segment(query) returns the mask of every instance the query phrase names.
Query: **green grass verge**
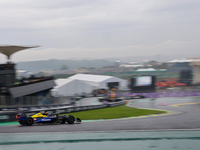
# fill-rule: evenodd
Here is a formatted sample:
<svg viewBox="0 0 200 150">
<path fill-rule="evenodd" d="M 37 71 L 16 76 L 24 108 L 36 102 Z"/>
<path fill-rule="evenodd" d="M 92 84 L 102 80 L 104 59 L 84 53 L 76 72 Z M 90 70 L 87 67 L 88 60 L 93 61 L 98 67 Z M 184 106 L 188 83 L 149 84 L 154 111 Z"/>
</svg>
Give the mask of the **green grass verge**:
<svg viewBox="0 0 200 150">
<path fill-rule="evenodd" d="M 15 125 L 19 125 L 19 122 L 15 121 L 11 122 L 2 122 L 1 121 L 0 126 L 4 126 Z"/>
<path fill-rule="evenodd" d="M 130 107 L 123 105 L 121 106 L 113 107 L 98 109 L 94 110 L 90 110 L 77 112 L 70 113 L 71 116 L 72 114 L 75 118 L 77 117 L 82 119 L 83 120 L 90 120 L 107 119 L 114 119 L 130 117 L 139 116 L 155 114 L 159 114 L 166 113 L 165 111 L 152 110 L 148 109 L 141 109 Z M 63 114 L 66 115 L 70 115 L 68 114 Z"/>
</svg>

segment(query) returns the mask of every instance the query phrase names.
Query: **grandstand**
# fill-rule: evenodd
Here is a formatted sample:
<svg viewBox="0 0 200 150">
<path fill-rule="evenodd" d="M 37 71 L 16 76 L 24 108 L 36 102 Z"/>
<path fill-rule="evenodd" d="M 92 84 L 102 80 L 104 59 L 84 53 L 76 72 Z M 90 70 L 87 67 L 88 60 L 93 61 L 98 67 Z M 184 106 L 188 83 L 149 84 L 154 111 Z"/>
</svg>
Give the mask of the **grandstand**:
<svg viewBox="0 0 200 150">
<path fill-rule="evenodd" d="M 0 53 L 5 54 L 7 57 L 7 62 L 4 64 L 0 64 L 0 105 L 25 105 L 38 104 L 38 99 L 43 99 L 43 101 L 48 94 L 49 90 L 55 86 L 54 79 L 53 77 L 45 77 L 37 78 L 33 76 L 27 78 L 23 78 L 19 80 L 16 77 L 15 63 L 11 62 L 10 57 L 15 53 L 19 51 L 31 48 L 35 48 L 39 46 L 31 46 L 11 45 L 0 45 Z M 27 97 L 29 97 L 29 100 L 27 100 Z M 43 98 L 40 97 L 42 96 Z M 30 99 L 31 96 L 31 101 Z"/>
</svg>

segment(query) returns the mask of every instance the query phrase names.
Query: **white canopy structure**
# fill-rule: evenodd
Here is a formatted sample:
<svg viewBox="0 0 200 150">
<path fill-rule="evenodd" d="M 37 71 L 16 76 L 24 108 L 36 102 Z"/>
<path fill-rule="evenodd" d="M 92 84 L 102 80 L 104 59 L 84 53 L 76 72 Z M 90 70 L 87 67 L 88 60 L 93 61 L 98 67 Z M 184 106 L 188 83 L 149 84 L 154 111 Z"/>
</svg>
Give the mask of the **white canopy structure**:
<svg viewBox="0 0 200 150">
<path fill-rule="evenodd" d="M 0 53 L 5 54 L 8 58 L 9 61 L 10 57 L 10 56 L 16 52 L 26 49 L 40 47 L 38 46 L 29 46 L 15 45 L 0 45 Z"/>
<path fill-rule="evenodd" d="M 170 63 L 180 63 L 189 62 L 187 63 L 194 62 L 200 62 L 200 58 L 183 58 L 181 59 L 174 59 L 170 61 L 167 62 Z"/>
<path fill-rule="evenodd" d="M 73 79 L 74 79 L 78 80 L 83 81 L 86 83 L 91 85 L 95 89 L 109 89 L 109 86 L 115 85 L 113 86 L 118 86 L 119 89 L 126 89 L 128 84 L 128 82 L 126 80 L 111 76 L 98 75 L 84 74 L 77 74 L 68 78 Z"/>
<path fill-rule="evenodd" d="M 82 81 L 81 81 L 74 79 L 59 79 L 55 80 L 56 85 L 51 91 L 51 95 L 55 97 L 61 97 L 59 96 L 68 97 L 78 95 L 86 94 L 90 94 L 93 90 L 93 87 L 90 85 Z"/>
</svg>

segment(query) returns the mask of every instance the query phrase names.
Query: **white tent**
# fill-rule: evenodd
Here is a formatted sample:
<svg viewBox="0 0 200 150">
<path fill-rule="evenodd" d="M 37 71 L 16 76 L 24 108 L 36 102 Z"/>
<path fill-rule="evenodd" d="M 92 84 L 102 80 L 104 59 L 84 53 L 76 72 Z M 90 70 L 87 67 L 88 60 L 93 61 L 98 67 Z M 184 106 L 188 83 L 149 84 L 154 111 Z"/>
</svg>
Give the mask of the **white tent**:
<svg viewBox="0 0 200 150">
<path fill-rule="evenodd" d="M 78 80 L 83 81 L 86 83 L 91 84 L 89 85 L 93 86 L 93 89 L 109 89 L 108 84 L 117 83 L 118 83 L 119 90 L 120 89 L 127 89 L 128 82 L 126 80 L 111 76 L 96 75 L 86 74 L 77 74 L 68 78 L 70 79 L 74 79 Z"/>
<path fill-rule="evenodd" d="M 55 97 L 64 96 L 72 96 L 84 94 L 88 94 L 92 92 L 93 91 L 93 87 L 90 85 L 82 81 L 81 81 L 74 79 L 58 79 L 56 80 L 55 81 L 55 82 L 57 86 L 54 87 L 51 91 L 51 95 Z"/>
</svg>

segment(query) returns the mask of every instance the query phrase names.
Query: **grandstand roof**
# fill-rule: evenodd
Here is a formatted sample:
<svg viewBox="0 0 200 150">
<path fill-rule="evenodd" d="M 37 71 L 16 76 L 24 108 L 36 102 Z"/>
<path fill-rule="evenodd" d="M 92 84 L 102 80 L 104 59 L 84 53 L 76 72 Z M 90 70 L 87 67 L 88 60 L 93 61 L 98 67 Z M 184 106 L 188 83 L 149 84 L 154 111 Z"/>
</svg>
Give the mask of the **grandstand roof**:
<svg viewBox="0 0 200 150">
<path fill-rule="evenodd" d="M 35 48 L 40 46 L 32 46 L 18 45 L 0 45 L 0 53 L 5 54 L 8 58 L 9 60 L 10 58 L 10 56 L 16 52 L 27 49 L 31 48 Z"/>
</svg>

